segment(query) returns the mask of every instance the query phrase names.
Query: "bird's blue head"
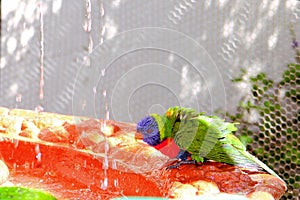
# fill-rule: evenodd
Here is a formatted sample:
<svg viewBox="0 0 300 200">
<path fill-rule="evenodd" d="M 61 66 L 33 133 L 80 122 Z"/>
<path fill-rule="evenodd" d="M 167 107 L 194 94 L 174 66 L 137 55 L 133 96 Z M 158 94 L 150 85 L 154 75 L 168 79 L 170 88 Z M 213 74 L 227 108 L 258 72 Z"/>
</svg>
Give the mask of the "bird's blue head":
<svg viewBox="0 0 300 200">
<path fill-rule="evenodd" d="M 142 119 L 142 120 L 138 122 L 137 127 L 137 131 L 141 133 L 143 137 L 143 141 L 147 143 L 152 146 L 156 146 L 157 145 L 161 142 L 160 139 L 160 133 L 157 122 L 156 121 L 153 116 L 147 116 Z"/>
</svg>

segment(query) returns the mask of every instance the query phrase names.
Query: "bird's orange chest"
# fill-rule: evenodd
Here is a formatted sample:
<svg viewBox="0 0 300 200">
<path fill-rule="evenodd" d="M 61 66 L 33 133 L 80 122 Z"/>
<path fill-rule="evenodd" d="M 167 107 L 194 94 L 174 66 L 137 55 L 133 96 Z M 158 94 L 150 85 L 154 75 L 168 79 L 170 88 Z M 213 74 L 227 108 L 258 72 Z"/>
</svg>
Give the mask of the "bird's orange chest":
<svg viewBox="0 0 300 200">
<path fill-rule="evenodd" d="M 180 150 L 178 146 L 177 146 L 175 142 L 172 138 L 168 138 L 166 139 L 162 142 L 159 144 L 155 146 L 155 148 L 164 154 L 171 158 L 175 158 L 178 154 Z"/>
</svg>

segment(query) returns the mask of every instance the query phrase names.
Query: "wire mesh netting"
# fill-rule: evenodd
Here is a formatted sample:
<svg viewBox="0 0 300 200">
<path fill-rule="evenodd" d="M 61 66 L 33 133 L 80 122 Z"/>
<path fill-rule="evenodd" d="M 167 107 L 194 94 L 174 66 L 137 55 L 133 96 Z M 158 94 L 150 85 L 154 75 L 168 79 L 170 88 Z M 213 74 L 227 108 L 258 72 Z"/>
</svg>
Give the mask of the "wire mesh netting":
<svg viewBox="0 0 300 200">
<path fill-rule="evenodd" d="M 41 105 L 45 111 L 52 112 L 106 118 L 121 121 L 136 122 L 145 115 L 152 112 L 163 113 L 169 107 L 178 105 L 192 108 L 212 114 L 219 110 L 229 113 L 232 120 L 240 121 L 238 134 L 248 143 L 248 149 L 270 166 L 289 183 L 289 190 L 283 199 L 297 199 L 299 195 L 299 104 L 299 61 L 295 60 L 295 49 L 299 47 L 295 38 L 300 38 L 300 2 L 295 0 L 231 1 L 226 0 L 212 1 L 181 0 L 177 1 L 117 0 L 110 1 L 98 0 L 73 1 L 59 0 L 35 0 L 17 1 L 1 0 L 1 49 L 0 82 L 0 106 L 15 108 L 34 109 Z M 242 73 L 241 78 L 237 78 L 238 73 Z"/>
</svg>

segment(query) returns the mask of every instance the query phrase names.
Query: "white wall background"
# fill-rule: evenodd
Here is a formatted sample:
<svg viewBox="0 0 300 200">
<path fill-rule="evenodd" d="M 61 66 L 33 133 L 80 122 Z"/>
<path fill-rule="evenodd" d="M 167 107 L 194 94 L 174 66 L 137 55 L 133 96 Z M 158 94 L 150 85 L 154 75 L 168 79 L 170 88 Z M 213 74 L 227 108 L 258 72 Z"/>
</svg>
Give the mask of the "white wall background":
<svg viewBox="0 0 300 200">
<path fill-rule="evenodd" d="M 164 112 L 168 107 L 177 105 L 191 107 L 211 114 L 217 109 L 234 111 L 240 98 L 249 92 L 249 86 L 245 84 L 233 84 L 230 80 L 238 75 L 241 68 L 247 69 L 252 75 L 262 71 L 267 73 L 271 78 L 279 79 L 288 62 L 294 62 L 294 53 L 291 47 L 292 39 L 289 28 L 292 23 L 299 39 L 300 37 L 300 2 L 295 0 L 274 0 L 252 1 L 225 0 L 213 1 L 181 0 L 177 1 L 145 0 L 83 0 L 79 1 L 57 0 L 50 1 L 26 0 L 1 0 L 1 39 L 0 106 L 15 108 L 33 109 L 42 104 L 44 111 L 104 118 L 107 106 L 110 119 L 135 122 L 150 112 Z M 44 98 L 40 101 L 40 63 L 44 61 Z M 41 46 L 44 50 L 42 55 Z"/>
</svg>

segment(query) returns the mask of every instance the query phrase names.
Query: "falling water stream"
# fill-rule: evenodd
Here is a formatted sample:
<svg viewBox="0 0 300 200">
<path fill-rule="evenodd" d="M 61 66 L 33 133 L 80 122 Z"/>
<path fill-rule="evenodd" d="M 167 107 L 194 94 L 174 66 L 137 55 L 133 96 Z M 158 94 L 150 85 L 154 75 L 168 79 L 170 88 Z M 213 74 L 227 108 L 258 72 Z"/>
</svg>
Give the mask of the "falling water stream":
<svg viewBox="0 0 300 200">
<path fill-rule="evenodd" d="M 39 106 L 38 104 L 35 108 L 35 111 L 38 113 L 42 112 L 44 110 L 43 106 L 44 96 L 44 28 L 43 11 L 43 5 L 41 1 L 38 5 L 39 11 L 40 29 L 40 80 L 39 97 Z"/>
<path fill-rule="evenodd" d="M 103 181 L 101 181 L 101 188 L 104 190 L 106 190 L 108 186 L 108 175 L 107 175 L 109 164 L 108 156 L 109 150 L 109 145 L 107 135 L 106 136 L 107 130 L 107 122 L 109 119 L 109 112 L 107 98 L 107 92 L 105 89 L 102 91 L 102 95 L 105 103 L 105 115 L 102 122 L 101 123 L 101 132 L 105 134 L 105 149 L 103 162 L 103 166 L 104 174 Z M 101 70 L 101 78 L 104 79 L 105 75 L 105 69 Z"/>
<path fill-rule="evenodd" d="M 43 14 L 44 16 L 43 9 L 43 3 L 41 2 L 39 2 L 38 7 L 39 12 L 40 30 L 40 78 L 39 97 L 39 105 L 36 106 L 35 109 L 36 112 L 39 113 L 44 111 L 43 105 L 44 103 L 44 23 Z M 40 150 L 39 144 L 36 144 L 35 149 L 36 156 L 35 156 L 37 163 L 40 163 L 42 159 L 42 154 Z"/>
<path fill-rule="evenodd" d="M 106 190 L 108 187 L 108 175 L 109 159 L 108 161 L 109 146 L 108 139 L 106 134 L 107 130 L 107 122 L 109 119 L 109 111 L 107 99 L 106 89 L 102 89 L 102 96 L 104 100 L 105 115 L 102 122 L 101 121 L 101 126 L 100 128 L 101 132 L 105 134 L 105 145 L 104 149 L 105 149 L 103 161 L 103 167 L 104 173 L 103 180 L 100 180 L 100 185 L 101 189 Z M 85 31 L 88 35 L 88 56 L 84 56 L 84 62 L 86 66 L 90 66 L 90 60 L 89 56 L 93 51 L 93 40 L 91 32 L 92 30 L 92 5 L 90 0 L 86 0 L 86 9 L 85 22 L 83 27 Z M 99 0 L 99 4 L 100 20 L 101 24 L 100 25 L 99 44 L 100 46 L 103 42 L 103 36 L 105 32 L 105 29 L 103 21 L 104 13 L 103 2 Z M 101 78 L 104 79 L 105 75 L 105 69 L 101 69 Z M 93 88 L 94 97 L 96 97 L 97 89 L 96 85 Z M 117 184 L 117 180 L 116 179 L 115 184 Z"/>
</svg>

